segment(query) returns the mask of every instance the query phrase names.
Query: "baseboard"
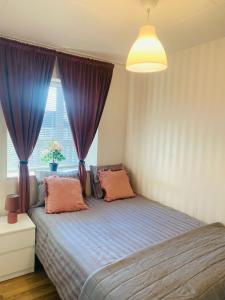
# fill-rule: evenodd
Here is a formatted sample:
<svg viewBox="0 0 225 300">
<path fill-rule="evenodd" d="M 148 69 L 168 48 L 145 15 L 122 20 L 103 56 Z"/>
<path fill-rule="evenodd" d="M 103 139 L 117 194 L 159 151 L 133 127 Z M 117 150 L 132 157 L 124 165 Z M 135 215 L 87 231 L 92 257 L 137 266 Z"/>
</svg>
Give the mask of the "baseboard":
<svg viewBox="0 0 225 300">
<path fill-rule="evenodd" d="M 17 277 L 30 273 L 34 272 L 34 268 L 33 267 L 17 272 L 5 275 L 0 277 L 0 282 L 4 281 Z"/>
</svg>

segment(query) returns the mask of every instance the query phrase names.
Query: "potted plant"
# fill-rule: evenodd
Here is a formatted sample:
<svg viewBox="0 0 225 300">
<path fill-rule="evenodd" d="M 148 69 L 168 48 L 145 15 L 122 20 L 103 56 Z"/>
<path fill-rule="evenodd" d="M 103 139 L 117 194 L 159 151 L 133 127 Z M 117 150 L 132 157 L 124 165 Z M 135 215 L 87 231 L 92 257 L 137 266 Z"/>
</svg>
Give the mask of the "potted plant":
<svg viewBox="0 0 225 300">
<path fill-rule="evenodd" d="M 66 159 L 62 153 L 62 148 L 57 141 L 54 141 L 49 143 L 49 147 L 45 150 L 44 151 L 41 159 L 42 159 L 43 162 L 48 163 L 49 163 L 50 171 L 54 171 L 55 172 L 57 171 L 58 163 L 59 162 Z"/>
</svg>

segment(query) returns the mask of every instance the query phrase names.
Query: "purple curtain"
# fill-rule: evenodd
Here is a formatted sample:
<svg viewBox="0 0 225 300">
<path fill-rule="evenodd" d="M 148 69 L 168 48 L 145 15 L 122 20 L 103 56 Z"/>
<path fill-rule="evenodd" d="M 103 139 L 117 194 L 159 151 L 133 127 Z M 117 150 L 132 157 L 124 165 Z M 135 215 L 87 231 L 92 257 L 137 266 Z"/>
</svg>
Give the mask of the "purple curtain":
<svg viewBox="0 0 225 300">
<path fill-rule="evenodd" d="M 48 91 L 55 61 L 56 53 L 53 51 L 12 41 L 6 39 L 0 38 L 0 99 L 3 111 L 8 130 L 20 161 L 19 172 L 19 180 L 20 212 L 26 212 L 29 207 L 29 195 L 30 197 L 29 183 L 28 160 L 35 146 L 41 127 L 45 110 Z"/>
<path fill-rule="evenodd" d="M 97 130 L 101 118 L 110 85 L 114 66 L 111 64 L 65 54 L 57 54 L 59 71 L 62 83 L 66 105 L 68 117 L 72 132 L 79 160 L 79 174 L 82 186 L 83 192 L 85 195 L 86 178 L 85 160 Z"/>
</svg>

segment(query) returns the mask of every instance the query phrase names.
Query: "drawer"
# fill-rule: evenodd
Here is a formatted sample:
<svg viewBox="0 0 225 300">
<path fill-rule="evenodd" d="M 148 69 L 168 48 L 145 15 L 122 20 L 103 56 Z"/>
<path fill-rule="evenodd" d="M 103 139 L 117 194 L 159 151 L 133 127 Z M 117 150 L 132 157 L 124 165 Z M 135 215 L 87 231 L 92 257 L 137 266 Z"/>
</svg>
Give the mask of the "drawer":
<svg viewBox="0 0 225 300">
<path fill-rule="evenodd" d="M 18 232 L 5 234 L 0 235 L 0 255 L 6 253 L 10 252 L 8 251 L 13 251 L 27 247 L 34 246 L 35 242 L 35 229 L 28 229 L 30 230 L 26 230 Z"/>
<path fill-rule="evenodd" d="M 0 278 L 14 273 L 21 272 L 24 270 L 30 269 L 34 267 L 34 247 L 30 247 L 28 248 L 23 249 L 16 251 L 11 252 L 1 255 L 0 256 Z"/>
</svg>

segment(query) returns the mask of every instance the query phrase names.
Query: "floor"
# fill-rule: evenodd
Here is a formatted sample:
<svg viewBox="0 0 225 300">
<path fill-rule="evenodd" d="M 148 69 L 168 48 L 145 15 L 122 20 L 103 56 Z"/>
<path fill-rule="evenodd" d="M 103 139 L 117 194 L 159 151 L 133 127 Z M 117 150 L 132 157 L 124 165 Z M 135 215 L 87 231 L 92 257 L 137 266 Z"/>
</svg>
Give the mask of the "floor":
<svg viewBox="0 0 225 300">
<path fill-rule="evenodd" d="M 0 300 L 42 300 L 60 300 L 55 288 L 45 273 L 42 268 L 42 270 L 38 270 L 34 273 L 28 274 L 17 278 L 2 282 L 0 282 Z"/>
</svg>

